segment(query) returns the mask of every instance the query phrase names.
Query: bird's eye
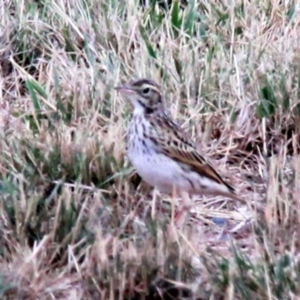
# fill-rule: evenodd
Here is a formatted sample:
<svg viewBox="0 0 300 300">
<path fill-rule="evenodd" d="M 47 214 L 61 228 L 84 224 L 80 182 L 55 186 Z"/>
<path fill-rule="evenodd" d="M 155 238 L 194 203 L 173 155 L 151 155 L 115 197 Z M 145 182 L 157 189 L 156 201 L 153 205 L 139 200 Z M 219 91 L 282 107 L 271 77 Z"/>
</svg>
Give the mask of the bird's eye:
<svg viewBox="0 0 300 300">
<path fill-rule="evenodd" d="M 150 88 L 146 87 L 148 88 L 144 88 L 143 90 L 143 94 L 149 94 L 150 90 Z"/>
</svg>

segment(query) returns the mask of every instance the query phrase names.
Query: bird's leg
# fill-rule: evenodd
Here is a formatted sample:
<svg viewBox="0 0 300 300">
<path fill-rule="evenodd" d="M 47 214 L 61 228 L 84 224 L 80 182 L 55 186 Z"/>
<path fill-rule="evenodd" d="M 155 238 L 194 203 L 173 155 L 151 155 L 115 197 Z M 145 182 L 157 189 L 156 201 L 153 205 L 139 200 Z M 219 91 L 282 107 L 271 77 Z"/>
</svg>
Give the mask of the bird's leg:
<svg viewBox="0 0 300 300">
<path fill-rule="evenodd" d="M 177 194 L 176 188 L 174 185 L 172 189 L 171 209 L 171 221 L 169 225 L 168 226 L 167 233 L 168 231 L 168 241 L 171 243 L 178 242 L 178 235 L 176 227 L 176 222 L 177 216 L 175 216 L 175 201 Z"/>
<path fill-rule="evenodd" d="M 177 217 L 176 215 L 175 223 L 181 228 L 183 225 L 187 217 L 187 215 L 191 207 L 192 202 L 190 197 L 188 193 L 184 191 L 181 190 L 180 192 L 182 199 L 182 209 L 179 211 Z"/>
<path fill-rule="evenodd" d="M 175 220 L 175 200 L 177 195 L 176 188 L 174 185 L 172 189 L 172 194 L 171 209 L 171 222 L 173 225 L 176 221 Z"/>
<path fill-rule="evenodd" d="M 151 217 L 154 221 L 155 218 L 156 212 L 156 206 L 157 194 L 157 190 L 155 189 L 154 188 L 153 195 L 151 210 Z"/>
</svg>

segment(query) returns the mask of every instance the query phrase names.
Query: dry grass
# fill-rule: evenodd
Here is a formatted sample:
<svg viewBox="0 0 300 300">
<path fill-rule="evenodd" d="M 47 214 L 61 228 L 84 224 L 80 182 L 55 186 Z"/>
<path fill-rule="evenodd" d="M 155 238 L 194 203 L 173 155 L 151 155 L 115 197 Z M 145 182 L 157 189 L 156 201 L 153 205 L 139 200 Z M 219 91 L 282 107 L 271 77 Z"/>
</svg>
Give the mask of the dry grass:
<svg viewBox="0 0 300 300">
<path fill-rule="evenodd" d="M 0 294 L 2 299 L 177 299 L 183 297 L 190 299 L 300 299 L 299 227 L 300 167 L 299 151 L 300 129 L 299 6 L 296 1 L 192 1 L 159 6 L 157 1 L 61 1 L 0 1 L 0 127 Z M 150 77 L 162 84 L 171 115 L 194 137 L 202 151 L 248 202 L 249 206 L 219 198 L 195 198 L 195 206 L 184 232 L 173 232 L 171 200 L 168 195 L 159 195 L 154 208 L 153 195 L 132 170 L 125 155 L 124 136 L 131 110 L 112 88 L 121 82 L 140 77 Z"/>
</svg>

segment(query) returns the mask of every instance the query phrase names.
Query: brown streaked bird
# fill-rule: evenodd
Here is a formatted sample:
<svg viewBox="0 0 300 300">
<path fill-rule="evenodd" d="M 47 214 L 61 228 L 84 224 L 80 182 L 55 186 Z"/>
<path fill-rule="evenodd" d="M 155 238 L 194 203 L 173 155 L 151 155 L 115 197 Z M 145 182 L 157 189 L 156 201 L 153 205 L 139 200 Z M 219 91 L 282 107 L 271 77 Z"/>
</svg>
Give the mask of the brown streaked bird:
<svg viewBox="0 0 300 300">
<path fill-rule="evenodd" d="M 151 80 L 147 79 L 140 79 L 118 87 L 116 89 L 123 94 L 133 107 L 133 116 L 127 134 L 127 153 L 132 164 L 142 179 L 162 192 L 169 193 L 180 193 L 186 206 L 190 205 L 190 199 L 188 194 L 222 195 L 234 199 L 242 200 L 237 195 L 233 187 L 223 180 L 217 172 L 204 158 L 199 152 L 195 144 L 188 136 L 166 113 L 163 98 L 158 84 Z"/>
</svg>

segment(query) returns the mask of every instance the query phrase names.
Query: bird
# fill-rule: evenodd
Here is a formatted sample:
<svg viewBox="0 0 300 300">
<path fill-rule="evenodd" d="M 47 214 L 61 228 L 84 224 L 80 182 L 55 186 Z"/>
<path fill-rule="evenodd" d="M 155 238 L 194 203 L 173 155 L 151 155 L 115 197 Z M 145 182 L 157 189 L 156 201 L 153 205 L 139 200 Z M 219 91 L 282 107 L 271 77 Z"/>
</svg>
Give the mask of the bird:
<svg viewBox="0 0 300 300">
<path fill-rule="evenodd" d="M 198 194 L 201 195 L 222 195 L 237 200 L 241 200 L 232 186 L 224 180 L 205 158 L 200 153 L 195 143 L 189 136 L 171 117 L 167 112 L 161 90 L 160 86 L 152 79 L 142 78 L 116 87 L 116 90 L 130 103 L 133 108 L 132 117 L 127 131 L 126 144 L 127 155 L 134 168 L 143 180 L 163 193 L 171 193 L 174 197 L 179 194 L 183 201 L 183 211 L 191 209 L 191 200 L 190 195 Z"/>
</svg>

